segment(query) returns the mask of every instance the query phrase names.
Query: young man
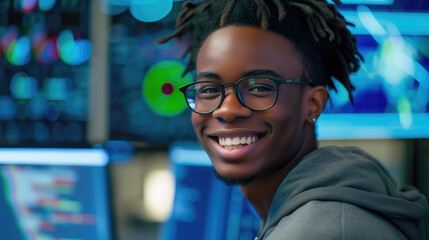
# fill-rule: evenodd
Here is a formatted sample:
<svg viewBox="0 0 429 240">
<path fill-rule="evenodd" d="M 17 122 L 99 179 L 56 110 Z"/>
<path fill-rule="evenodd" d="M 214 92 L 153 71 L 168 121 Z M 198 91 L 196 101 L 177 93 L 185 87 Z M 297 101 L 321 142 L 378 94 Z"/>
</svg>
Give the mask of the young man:
<svg viewBox="0 0 429 240">
<path fill-rule="evenodd" d="M 334 88 L 333 77 L 341 82 L 349 92 L 351 102 L 353 87 L 349 80 L 349 74 L 358 70 L 360 56 L 356 49 L 356 40 L 346 28 L 347 23 L 333 5 L 321 0 L 211 0 L 198 3 L 185 2 L 183 11 L 177 21 L 178 30 L 161 42 L 190 33 L 190 59 L 186 72 L 196 69 L 195 82 L 181 88 L 192 112 L 192 121 L 197 138 L 210 157 L 217 175 L 228 184 L 239 184 L 243 194 L 252 204 L 262 219 L 261 229 L 256 239 L 424 239 L 423 219 L 428 205 L 424 196 L 412 189 L 399 190 L 377 161 L 357 148 L 330 147 L 317 149 L 314 125 L 322 111 L 328 96 L 325 87 Z"/>
</svg>

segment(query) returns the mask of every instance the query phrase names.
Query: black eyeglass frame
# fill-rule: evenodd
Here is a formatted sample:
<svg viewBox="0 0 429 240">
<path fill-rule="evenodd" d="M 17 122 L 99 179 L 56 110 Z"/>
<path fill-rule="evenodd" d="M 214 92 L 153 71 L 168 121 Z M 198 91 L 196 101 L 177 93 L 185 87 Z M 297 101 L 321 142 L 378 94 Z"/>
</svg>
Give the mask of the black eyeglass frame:
<svg viewBox="0 0 429 240">
<path fill-rule="evenodd" d="M 235 94 L 240 103 L 245 107 L 253 111 L 265 111 L 273 107 L 276 103 L 278 99 L 279 91 L 279 85 L 283 83 L 289 83 L 308 84 L 312 84 L 311 79 L 307 78 L 280 79 L 275 78 L 271 77 L 257 76 L 251 77 L 245 77 L 234 83 L 225 83 L 223 84 L 218 82 L 210 81 L 199 81 L 188 84 L 179 88 L 179 89 L 184 95 L 187 104 L 190 109 L 194 112 L 198 114 L 209 114 L 213 112 L 219 108 L 222 104 L 226 96 L 225 91 L 226 87 L 230 86 L 234 88 Z M 275 82 L 276 86 L 276 98 L 272 105 L 266 108 L 262 109 L 254 109 L 246 105 L 243 100 L 240 94 L 237 86 L 243 81 L 250 79 L 255 79 L 253 78 L 258 78 L 269 79 Z M 200 83 L 212 83 L 218 85 L 222 91 L 222 96 L 218 106 L 212 110 L 208 112 L 199 112 L 195 110 L 190 106 L 186 96 L 187 89 L 191 86 Z"/>
</svg>

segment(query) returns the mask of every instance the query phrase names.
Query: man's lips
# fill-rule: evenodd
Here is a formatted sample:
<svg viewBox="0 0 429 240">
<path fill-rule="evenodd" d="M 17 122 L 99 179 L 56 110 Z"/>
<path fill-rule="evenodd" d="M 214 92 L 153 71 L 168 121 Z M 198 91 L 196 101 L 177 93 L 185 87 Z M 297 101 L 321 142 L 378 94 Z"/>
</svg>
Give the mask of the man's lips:
<svg viewBox="0 0 429 240">
<path fill-rule="evenodd" d="M 223 152 L 223 150 L 234 151 L 242 148 L 246 148 L 246 149 L 252 145 L 256 142 L 261 138 L 267 134 L 258 131 L 228 130 L 223 130 L 221 131 L 214 132 L 208 135 L 216 144 L 214 145 Z"/>
<path fill-rule="evenodd" d="M 252 144 L 258 140 L 259 139 L 259 135 L 249 135 L 247 136 L 241 136 L 227 137 L 223 137 L 219 136 L 218 139 L 218 144 L 226 149 L 230 150 L 234 150 L 244 146 Z"/>
<path fill-rule="evenodd" d="M 204 135 L 211 137 L 226 137 L 245 136 L 253 136 L 253 135 L 257 136 L 266 135 L 267 132 L 263 130 L 245 129 L 237 128 L 233 128 L 235 129 L 230 129 L 210 130 L 206 130 L 204 133 Z"/>
</svg>

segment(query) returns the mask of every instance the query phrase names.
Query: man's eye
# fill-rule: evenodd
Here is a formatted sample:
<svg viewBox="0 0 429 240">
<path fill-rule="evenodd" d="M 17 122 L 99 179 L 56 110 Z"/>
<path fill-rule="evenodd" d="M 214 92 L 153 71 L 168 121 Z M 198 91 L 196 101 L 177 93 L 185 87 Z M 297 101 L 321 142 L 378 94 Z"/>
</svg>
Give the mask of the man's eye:
<svg viewBox="0 0 429 240">
<path fill-rule="evenodd" d="M 218 93 L 220 93 L 221 92 L 219 88 L 215 87 L 202 87 L 201 89 L 200 87 L 199 93 L 202 94 Z"/>
<path fill-rule="evenodd" d="M 271 87 L 267 86 L 253 86 L 249 88 L 248 91 L 251 92 L 267 92 L 275 90 Z"/>
</svg>

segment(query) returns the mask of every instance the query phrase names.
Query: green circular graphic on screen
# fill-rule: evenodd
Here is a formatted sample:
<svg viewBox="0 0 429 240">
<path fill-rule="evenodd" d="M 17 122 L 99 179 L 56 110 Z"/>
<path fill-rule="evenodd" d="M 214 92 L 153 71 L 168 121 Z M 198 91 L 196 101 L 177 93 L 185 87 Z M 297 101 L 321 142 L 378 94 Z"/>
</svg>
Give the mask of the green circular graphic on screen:
<svg viewBox="0 0 429 240">
<path fill-rule="evenodd" d="M 183 112 L 187 107 L 187 105 L 183 95 L 179 89 L 181 87 L 192 82 L 193 80 L 191 75 L 187 74 L 182 78 L 182 74 L 185 69 L 185 65 L 180 62 L 168 60 L 162 61 L 155 64 L 148 70 L 144 78 L 142 89 L 143 97 L 152 111 L 161 116 L 174 116 Z"/>
</svg>

